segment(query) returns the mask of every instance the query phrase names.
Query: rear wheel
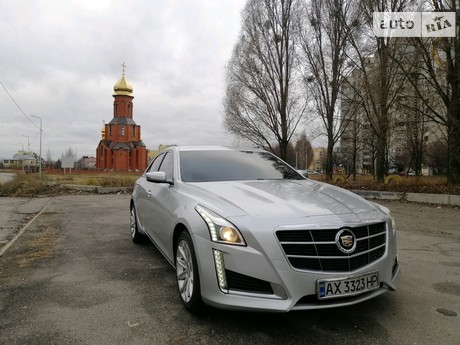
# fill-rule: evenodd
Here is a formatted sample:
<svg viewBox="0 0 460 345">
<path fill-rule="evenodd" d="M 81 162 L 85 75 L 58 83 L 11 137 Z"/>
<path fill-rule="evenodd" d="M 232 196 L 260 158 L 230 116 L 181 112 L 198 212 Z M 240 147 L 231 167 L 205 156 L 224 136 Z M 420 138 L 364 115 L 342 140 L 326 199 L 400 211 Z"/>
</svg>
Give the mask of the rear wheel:
<svg viewBox="0 0 460 345">
<path fill-rule="evenodd" d="M 131 205 L 130 214 L 130 229 L 132 241 L 137 244 L 144 243 L 145 239 L 144 235 L 139 232 L 138 229 L 138 225 L 136 211 L 134 205 Z"/>
<path fill-rule="evenodd" d="M 195 313 L 202 311 L 204 307 L 204 304 L 201 297 L 199 273 L 193 244 L 190 235 L 185 231 L 180 234 L 176 244 L 176 257 L 175 261 L 176 265 L 176 270 L 177 284 L 180 296 L 185 307 L 188 310 Z"/>
</svg>

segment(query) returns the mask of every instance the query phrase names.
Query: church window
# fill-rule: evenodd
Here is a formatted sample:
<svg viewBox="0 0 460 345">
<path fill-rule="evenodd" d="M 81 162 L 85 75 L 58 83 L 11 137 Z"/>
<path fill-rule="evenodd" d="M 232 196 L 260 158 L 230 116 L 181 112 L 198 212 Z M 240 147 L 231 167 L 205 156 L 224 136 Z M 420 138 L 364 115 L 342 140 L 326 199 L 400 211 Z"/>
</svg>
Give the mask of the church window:
<svg viewBox="0 0 460 345">
<path fill-rule="evenodd" d="M 134 124 L 132 127 L 132 134 L 134 138 L 136 135 L 136 127 Z"/>
<path fill-rule="evenodd" d="M 124 136 L 125 134 L 125 127 L 124 126 L 120 126 L 120 136 Z"/>
</svg>

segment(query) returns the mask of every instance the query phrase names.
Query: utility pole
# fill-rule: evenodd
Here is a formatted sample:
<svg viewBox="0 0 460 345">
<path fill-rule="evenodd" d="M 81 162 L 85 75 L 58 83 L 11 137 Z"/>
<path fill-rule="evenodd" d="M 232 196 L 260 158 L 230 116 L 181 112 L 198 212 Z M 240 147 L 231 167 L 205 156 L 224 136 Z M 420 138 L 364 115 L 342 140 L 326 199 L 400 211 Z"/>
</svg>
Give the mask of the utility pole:
<svg viewBox="0 0 460 345">
<path fill-rule="evenodd" d="M 40 120 L 40 141 L 39 158 L 39 175 L 41 178 L 42 174 L 42 118 L 34 115 L 29 115 L 32 117 L 36 118 Z"/>
</svg>

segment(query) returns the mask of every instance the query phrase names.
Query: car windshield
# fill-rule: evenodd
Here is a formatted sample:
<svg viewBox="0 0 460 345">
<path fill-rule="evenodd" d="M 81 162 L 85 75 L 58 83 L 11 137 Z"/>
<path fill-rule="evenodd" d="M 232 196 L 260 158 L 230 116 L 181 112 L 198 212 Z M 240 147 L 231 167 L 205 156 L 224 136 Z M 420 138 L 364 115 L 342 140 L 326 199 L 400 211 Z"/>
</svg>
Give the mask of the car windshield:
<svg viewBox="0 0 460 345">
<path fill-rule="evenodd" d="M 275 156 L 267 152 L 220 150 L 209 150 L 205 151 L 180 151 L 180 168 L 182 181 L 187 182 L 233 181 L 238 180 L 261 180 L 304 179 L 297 172 Z"/>
</svg>

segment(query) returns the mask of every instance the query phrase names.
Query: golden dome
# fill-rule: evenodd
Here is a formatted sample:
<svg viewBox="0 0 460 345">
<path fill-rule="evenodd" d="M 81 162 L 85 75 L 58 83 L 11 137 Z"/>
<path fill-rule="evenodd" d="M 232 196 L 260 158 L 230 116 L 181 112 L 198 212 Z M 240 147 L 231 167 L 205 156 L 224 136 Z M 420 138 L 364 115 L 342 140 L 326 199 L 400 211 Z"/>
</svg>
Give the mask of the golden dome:
<svg viewBox="0 0 460 345">
<path fill-rule="evenodd" d="M 121 78 L 115 83 L 114 88 L 114 92 L 113 96 L 118 95 L 122 95 L 129 96 L 133 97 L 133 89 L 131 85 L 124 75 L 124 73 Z"/>
</svg>

